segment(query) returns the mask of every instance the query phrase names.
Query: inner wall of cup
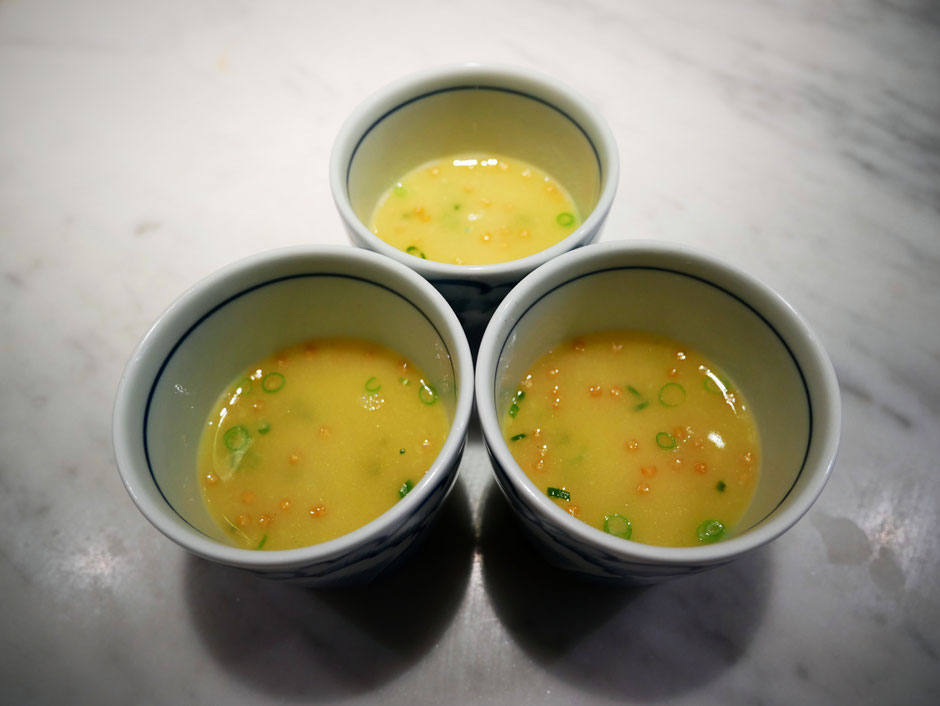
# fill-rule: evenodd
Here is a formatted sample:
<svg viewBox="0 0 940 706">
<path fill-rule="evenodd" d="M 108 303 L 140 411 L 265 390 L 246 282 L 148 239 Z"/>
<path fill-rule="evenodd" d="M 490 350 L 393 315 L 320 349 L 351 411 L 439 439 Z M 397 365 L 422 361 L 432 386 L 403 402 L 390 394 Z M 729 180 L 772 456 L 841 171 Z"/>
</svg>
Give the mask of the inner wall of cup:
<svg viewBox="0 0 940 706">
<path fill-rule="evenodd" d="M 519 382 L 535 359 L 556 344 L 579 335 L 608 330 L 636 330 L 666 336 L 705 355 L 724 371 L 749 400 L 761 440 L 761 475 L 754 499 L 735 531 L 741 532 L 765 520 L 789 493 L 801 472 L 810 440 L 811 414 L 806 388 L 800 368 L 772 324 L 732 294 L 707 281 L 678 272 L 632 266 L 593 273 L 563 283 L 533 303 L 507 335 L 496 366 L 495 397 L 499 419 L 507 408 Z"/>
<path fill-rule="evenodd" d="M 168 357 L 151 393 L 144 432 L 151 475 L 165 499 L 186 522 L 219 542 L 229 542 L 205 509 L 198 483 L 196 464 L 198 444 L 208 413 L 223 389 L 250 364 L 287 346 L 318 337 L 349 337 L 365 339 L 387 346 L 413 361 L 427 373 L 451 419 L 455 417 L 457 392 L 455 372 L 448 349 L 436 327 L 411 301 L 376 283 L 352 277 L 332 275 L 301 275 L 272 281 L 239 293 L 198 322 Z"/>
<path fill-rule="evenodd" d="M 381 118 L 367 131 L 352 156 L 347 179 L 347 187 L 352 209 L 364 224 L 369 224 L 378 201 L 395 182 L 412 169 L 431 160 L 457 153 L 480 151 L 522 159 L 546 171 L 567 189 L 584 219 L 597 204 L 601 187 L 601 167 L 595 147 L 580 126 L 561 111 L 534 97 L 506 89 L 467 87 L 433 92 L 400 105 Z"/>
</svg>

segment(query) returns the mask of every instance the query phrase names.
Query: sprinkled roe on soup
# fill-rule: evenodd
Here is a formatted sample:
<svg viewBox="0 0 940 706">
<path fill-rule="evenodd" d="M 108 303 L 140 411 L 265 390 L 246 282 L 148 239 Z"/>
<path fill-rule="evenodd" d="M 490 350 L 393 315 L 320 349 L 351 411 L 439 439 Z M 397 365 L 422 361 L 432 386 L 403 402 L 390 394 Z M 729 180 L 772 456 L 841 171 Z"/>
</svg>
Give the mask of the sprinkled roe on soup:
<svg viewBox="0 0 940 706">
<path fill-rule="evenodd" d="M 604 332 L 584 336 L 562 343 L 539 358 L 520 382 L 504 413 L 503 432 L 512 454 L 529 478 L 561 507 L 575 517 L 612 535 L 642 543 L 665 546 L 692 546 L 728 538 L 751 501 L 757 484 L 760 454 L 758 435 L 747 401 L 722 372 L 700 354 L 669 339 L 641 332 Z"/>
<path fill-rule="evenodd" d="M 436 389 L 421 370 L 390 349 L 355 339 L 319 339 L 296 345 L 257 362 L 236 378 L 220 396 L 209 415 L 200 441 L 198 467 L 200 488 L 211 516 L 238 547 L 270 550 L 306 546 L 341 536 L 375 519 L 407 494 L 423 476 L 439 452 L 448 433 L 449 419 Z"/>
<path fill-rule="evenodd" d="M 576 206 L 561 184 L 535 166 L 514 158 L 481 153 L 448 156 L 422 165 L 401 177 L 380 200 L 370 224 L 373 233 L 390 244 L 416 257 L 452 264 L 471 265 L 498 263 L 525 257 L 555 244 L 573 232 L 582 223 Z"/>
</svg>

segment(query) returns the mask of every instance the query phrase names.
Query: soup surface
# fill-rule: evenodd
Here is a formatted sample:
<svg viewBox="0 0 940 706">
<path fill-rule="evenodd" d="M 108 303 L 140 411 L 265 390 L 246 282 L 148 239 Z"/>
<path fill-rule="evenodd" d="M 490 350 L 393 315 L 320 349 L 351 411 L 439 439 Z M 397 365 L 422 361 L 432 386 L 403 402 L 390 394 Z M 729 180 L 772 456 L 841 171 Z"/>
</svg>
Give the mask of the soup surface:
<svg viewBox="0 0 940 706">
<path fill-rule="evenodd" d="M 520 383 L 503 420 L 503 433 L 513 455 L 530 479 L 570 514 L 608 533 L 643 543 L 666 546 L 690 546 L 730 537 L 754 494 L 759 470 L 759 439 L 746 400 L 727 378 L 701 355 L 669 339 L 638 332 L 602 332 L 562 343 L 538 359 Z"/>
<path fill-rule="evenodd" d="M 209 512 L 237 546 L 260 549 L 287 549 L 322 542 L 348 533 L 386 512 L 420 480 L 441 448 L 449 430 L 448 413 L 422 371 L 390 349 L 353 339 L 320 339 L 290 347 L 252 365 L 223 392 L 209 415 L 200 441 L 198 467 L 200 485 Z"/>
<path fill-rule="evenodd" d="M 491 154 L 461 154 L 435 160 L 420 166 L 405 175 L 380 199 L 370 225 L 373 233 L 394 246 L 415 256 L 451 264 L 472 265 L 498 263 L 525 257 L 555 244 L 573 232 L 582 223 L 575 204 L 560 183 L 534 166 L 519 160 Z"/>
</svg>

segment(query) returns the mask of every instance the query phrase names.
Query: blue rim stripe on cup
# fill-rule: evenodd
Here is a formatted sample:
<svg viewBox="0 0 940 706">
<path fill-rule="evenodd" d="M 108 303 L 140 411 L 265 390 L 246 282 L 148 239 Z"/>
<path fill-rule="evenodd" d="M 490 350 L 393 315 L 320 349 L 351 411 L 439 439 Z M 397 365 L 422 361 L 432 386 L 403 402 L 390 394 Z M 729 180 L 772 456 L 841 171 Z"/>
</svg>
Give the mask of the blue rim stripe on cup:
<svg viewBox="0 0 940 706">
<path fill-rule="evenodd" d="M 201 316 L 183 333 L 167 354 L 157 371 L 147 397 L 141 432 L 143 439 L 143 449 L 147 466 L 154 484 L 164 501 L 181 520 L 204 536 L 208 536 L 187 520 L 166 497 L 155 475 L 151 462 L 147 431 L 152 401 L 164 371 L 180 347 L 193 332 L 204 322 L 216 313 L 234 301 L 259 289 L 286 281 L 309 278 L 335 278 L 356 281 L 383 289 L 411 305 L 429 324 L 442 343 L 450 361 L 451 369 L 456 381 L 457 373 L 454 367 L 452 354 L 438 328 L 425 312 L 410 299 L 386 285 L 358 276 L 335 273 L 299 273 L 271 279 L 248 287 L 226 298 Z M 429 500 L 434 495 L 428 495 Z"/>
<path fill-rule="evenodd" d="M 596 160 L 601 184 L 603 182 L 604 174 L 601 158 L 594 142 L 581 124 L 556 105 L 542 98 L 520 90 L 496 86 L 470 83 L 465 85 L 455 86 L 438 89 L 421 94 L 407 100 L 388 110 L 380 116 L 364 131 L 351 152 L 346 170 L 346 189 L 349 189 L 350 172 L 358 150 L 370 133 L 382 122 L 392 114 L 413 103 L 436 95 L 460 91 L 489 91 L 500 92 L 515 95 L 535 101 L 544 105 L 560 114 L 579 130 L 589 144 Z"/>
<path fill-rule="evenodd" d="M 776 506 L 760 520 L 751 525 L 748 529 L 759 525 L 776 512 L 790 495 L 803 473 L 812 445 L 814 421 L 812 402 L 804 373 L 797 358 L 784 338 L 773 324 L 759 311 L 735 293 L 707 279 L 672 268 L 636 265 L 612 267 L 596 270 L 579 275 L 560 283 L 543 293 L 526 307 L 504 337 L 497 360 L 501 359 L 514 331 L 534 307 L 554 292 L 576 281 L 604 273 L 620 271 L 656 271 L 675 275 L 698 281 L 732 298 L 756 315 L 774 335 L 786 351 L 798 372 L 806 400 L 808 416 L 808 433 L 803 458 L 800 464 L 800 468 L 790 487 Z M 494 376 L 493 383 L 493 395 L 496 400 L 498 383 Z"/>
</svg>

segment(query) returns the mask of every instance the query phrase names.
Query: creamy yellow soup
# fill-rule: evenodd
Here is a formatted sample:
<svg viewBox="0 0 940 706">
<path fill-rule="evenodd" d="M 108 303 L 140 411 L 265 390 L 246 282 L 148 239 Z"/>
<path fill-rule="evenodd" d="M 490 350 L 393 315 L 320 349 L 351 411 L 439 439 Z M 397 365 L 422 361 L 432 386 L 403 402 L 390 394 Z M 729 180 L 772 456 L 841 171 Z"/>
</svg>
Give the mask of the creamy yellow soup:
<svg viewBox="0 0 940 706">
<path fill-rule="evenodd" d="M 513 455 L 530 479 L 570 514 L 599 529 L 623 538 L 659 546 L 693 546 L 730 537 L 753 497 L 758 478 L 760 455 L 758 434 L 746 399 L 721 371 L 695 351 L 669 339 L 638 332 L 602 332 L 567 341 L 539 358 L 521 381 L 503 419 L 503 433 Z"/>
<path fill-rule="evenodd" d="M 236 378 L 220 396 L 208 418 L 200 441 L 198 463 L 199 483 L 210 514 L 236 546 L 269 550 L 301 547 L 339 537 L 375 519 L 406 495 L 425 473 L 443 445 L 449 426 L 448 414 L 435 389 L 423 372 L 394 351 L 365 341 L 346 339 L 321 339 L 293 346 L 257 362 Z"/>
<path fill-rule="evenodd" d="M 422 165 L 401 177 L 380 200 L 371 220 L 371 231 L 390 244 L 417 257 L 459 265 L 493 264 L 525 257 L 555 244 L 573 232 L 582 222 L 572 198 L 556 180 L 536 167 L 520 160 L 492 154 L 475 153 L 449 156 Z"/>
</svg>

